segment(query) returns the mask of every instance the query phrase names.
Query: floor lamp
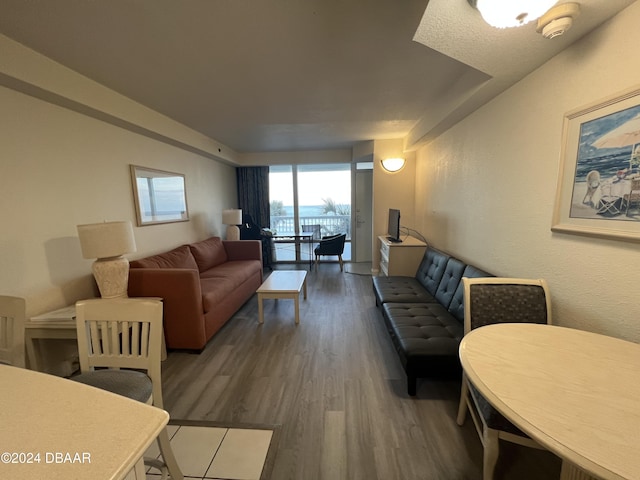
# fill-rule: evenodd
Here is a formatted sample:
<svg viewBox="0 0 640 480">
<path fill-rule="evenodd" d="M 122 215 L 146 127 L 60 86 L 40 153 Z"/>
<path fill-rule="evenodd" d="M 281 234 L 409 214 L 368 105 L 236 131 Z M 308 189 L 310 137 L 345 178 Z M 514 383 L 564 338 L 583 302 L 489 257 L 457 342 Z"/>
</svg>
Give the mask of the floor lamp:
<svg viewBox="0 0 640 480">
<path fill-rule="evenodd" d="M 237 225 L 242 224 L 242 209 L 227 209 L 222 211 L 222 223 L 227 225 L 226 240 L 240 240 L 240 231 Z"/>
<path fill-rule="evenodd" d="M 92 266 L 92 271 L 102 298 L 108 298 L 127 297 L 129 261 L 122 255 L 137 251 L 131 223 L 127 221 L 117 221 L 92 224 L 78 225 L 77 228 L 83 257 L 87 259 L 96 259 Z"/>
</svg>

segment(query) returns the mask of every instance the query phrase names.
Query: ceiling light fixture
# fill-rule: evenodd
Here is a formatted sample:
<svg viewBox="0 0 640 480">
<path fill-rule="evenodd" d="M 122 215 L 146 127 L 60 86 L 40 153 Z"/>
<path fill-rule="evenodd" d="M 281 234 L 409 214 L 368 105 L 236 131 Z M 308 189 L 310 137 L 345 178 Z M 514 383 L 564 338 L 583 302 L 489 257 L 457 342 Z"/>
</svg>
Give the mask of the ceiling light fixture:
<svg viewBox="0 0 640 480">
<path fill-rule="evenodd" d="M 547 12 L 559 0 L 511 0 L 507 1 L 501 0 L 468 0 L 469 4 L 478 10 L 481 14 L 484 20 L 490 25 L 497 28 L 508 28 L 521 26 L 538 18 Z"/>
</svg>

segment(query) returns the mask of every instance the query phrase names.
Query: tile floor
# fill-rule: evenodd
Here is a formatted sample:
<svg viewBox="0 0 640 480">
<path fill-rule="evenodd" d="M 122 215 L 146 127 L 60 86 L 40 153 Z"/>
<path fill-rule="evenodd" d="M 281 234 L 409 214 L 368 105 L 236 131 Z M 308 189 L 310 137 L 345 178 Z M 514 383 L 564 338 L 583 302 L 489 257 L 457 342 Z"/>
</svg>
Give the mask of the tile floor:
<svg viewBox="0 0 640 480">
<path fill-rule="evenodd" d="M 189 479 L 260 480 L 273 433 L 273 430 L 256 429 L 168 425 L 168 430 L 174 454 L 185 478 Z M 144 456 L 158 458 L 159 451 L 155 441 Z M 156 480 L 161 477 L 152 471 L 147 473 L 147 480 Z"/>
</svg>

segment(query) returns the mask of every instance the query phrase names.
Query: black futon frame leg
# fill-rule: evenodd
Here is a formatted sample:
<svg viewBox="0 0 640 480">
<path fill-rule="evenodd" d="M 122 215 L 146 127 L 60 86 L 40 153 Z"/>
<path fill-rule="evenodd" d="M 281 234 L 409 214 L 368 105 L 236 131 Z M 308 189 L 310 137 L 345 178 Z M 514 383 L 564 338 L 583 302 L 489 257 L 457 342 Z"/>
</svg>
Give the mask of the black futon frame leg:
<svg viewBox="0 0 640 480">
<path fill-rule="evenodd" d="M 407 375 L 407 383 L 408 395 L 411 396 L 415 396 L 416 394 L 416 388 L 417 380 L 416 376 L 412 375 Z"/>
</svg>

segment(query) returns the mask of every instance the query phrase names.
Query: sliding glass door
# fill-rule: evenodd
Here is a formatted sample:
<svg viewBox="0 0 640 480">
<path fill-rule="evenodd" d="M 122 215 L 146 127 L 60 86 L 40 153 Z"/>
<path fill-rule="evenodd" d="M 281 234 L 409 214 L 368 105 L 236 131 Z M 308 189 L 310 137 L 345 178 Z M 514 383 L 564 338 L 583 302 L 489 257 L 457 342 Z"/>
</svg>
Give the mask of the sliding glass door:
<svg viewBox="0 0 640 480">
<path fill-rule="evenodd" d="M 342 259 L 350 260 L 351 221 L 351 189 L 352 181 L 351 164 L 319 164 L 317 165 L 301 165 L 271 166 L 269 176 L 271 228 L 277 236 L 289 234 L 297 234 L 303 231 L 319 230 L 320 237 L 340 233 L 347 233 L 347 241 Z M 276 262 L 302 262 L 310 260 L 306 247 L 289 243 L 276 241 Z"/>
</svg>

